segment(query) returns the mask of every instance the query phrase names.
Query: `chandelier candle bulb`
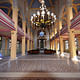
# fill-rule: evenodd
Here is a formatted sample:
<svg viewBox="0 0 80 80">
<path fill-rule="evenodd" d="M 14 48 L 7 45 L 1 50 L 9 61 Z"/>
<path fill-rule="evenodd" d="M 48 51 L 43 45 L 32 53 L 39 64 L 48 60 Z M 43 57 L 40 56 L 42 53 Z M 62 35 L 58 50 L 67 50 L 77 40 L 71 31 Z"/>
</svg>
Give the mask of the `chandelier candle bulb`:
<svg viewBox="0 0 80 80">
<path fill-rule="evenodd" d="M 52 18 L 54 15 L 54 13 L 51 13 Z"/>
<path fill-rule="evenodd" d="M 45 15 L 45 11 L 42 11 L 41 14 L 44 15 Z"/>
<path fill-rule="evenodd" d="M 49 12 L 48 10 L 47 15 L 50 16 L 50 11 Z"/>
<path fill-rule="evenodd" d="M 36 15 L 37 14 L 33 14 L 34 18 Z"/>
<path fill-rule="evenodd" d="M 54 18 L 56 18 L 56 15 L 54 15 Z"/>
<path fill-rule="evenodd" d="M 37 15 L 40 16 L 40 12 L 38 11 L 37 10 Z"/>
</svg>

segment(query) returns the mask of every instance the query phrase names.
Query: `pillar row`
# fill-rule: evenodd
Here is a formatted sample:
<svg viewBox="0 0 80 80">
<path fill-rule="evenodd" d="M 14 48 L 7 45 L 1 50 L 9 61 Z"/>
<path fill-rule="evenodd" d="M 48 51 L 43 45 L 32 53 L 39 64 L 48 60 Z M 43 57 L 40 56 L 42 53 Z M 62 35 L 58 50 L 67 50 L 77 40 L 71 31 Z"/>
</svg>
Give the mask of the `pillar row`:
<svg viewBox="0 0 80 80">
<path fill-rule="evenodd" d="M 59 26 L 59 36 L 60 48 L 60 56 L 63 57 L 64 57 L 64 52 L 63 47 L 64 49 L 63 44 L 64 46 L 63 42 L 63 38 L 60 34 L 60 30 L 62 29 L 62 19 L 59 19 L 59 24 L 58 22 Z"/>
<path fill-rule="evenodd" d="M 58 56 L 58 41 L 59 40 L 55 39 L 55 45 L 56 53 Z"/>
<path fill-rule="evenodd" d="M 80 52 L 80 36 L 77 38 L 78 42 L 78 49 Z"/>
<path fill-rule="evenodd" d="M 25 54 L 25 40 L 26 28 L 26 21 L 24 20 L 23 19 L 22 23 L 24 34 L 24 36 L 22 38 L 22 56 L 26 55 Z"/>
<path fill-rule="evenodd" d="M 18 20 L 18 8 L 13 7 L 13 15 L 14 27 L 17 29 L 15 31 L 11 31 L 11 59 L 15 59 L 16 57 L 16 50 L 17 46 L 16 48 L 17 44 L 17 32 Z"/>
<path fill-rule="evenodd" d="M 31 51 L 33 48 L 33 42 L 31 40 Z M 31 39 L 33 39 L 33 36 L 31 31 Z"/>
<path fill-rule="evenodd" d="M 53 45 L 52 49 L 55 50 L 54 43 L 54 39 L 52 42 L 52 47 Z"/>
<path fill-rule="evenodd" d="M 60 36 L 59 40 L 60 38 L 60 53 L 61 57 L 64 57 L 64 52 L 63 54 L 64 50 L 63 44 L 64 46 L 63 42 L 63 38 Z"/>
<path fill-rule="evenodd" d="M 9 54 L 8 53 L 8 38 L 5 38 L 5 55 Z"/>
<path fill-rule="evenodd" d="M 72 1 L 71 3 L 72 0 L 67 0 L 67 15 L 68 13 L 67 18 L 68 31 L 69 33 L 68 32 L 69 38 L 69 45 L 70 53 L 70 57 L 73 61 L 77 61 L 78 60 L 76 56 L 76 51 L 75 38 L 75 33 L 74 35 L 73 30 L 70 29 L 71 24 L 71 20 L 73 17 L 72 5 Z"/>
<path fill-rule="evenodd" d="M 28 52 L 30 50 L 29 46 L 30 48 L 30 40 L 28 38 L 27 43 L 27 50 Z M 30 29 L 28 27 L 27 30 L 28 35 L 30 35 Z"/>
</svg>

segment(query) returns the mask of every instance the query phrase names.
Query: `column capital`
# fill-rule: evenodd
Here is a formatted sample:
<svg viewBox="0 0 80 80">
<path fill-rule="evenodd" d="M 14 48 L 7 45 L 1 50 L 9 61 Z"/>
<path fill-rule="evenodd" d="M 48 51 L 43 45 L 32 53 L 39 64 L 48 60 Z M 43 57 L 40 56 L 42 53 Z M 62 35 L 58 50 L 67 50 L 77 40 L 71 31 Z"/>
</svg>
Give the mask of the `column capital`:
<svg viewBox="0 0 80 80">
<path fill-rule="evenodd" d="M 60 36 L 61 39 L 63 39 L 63 36 Z"/>
<path fill-rule="evenodd" d="M 14 31 L 11 31 L 11 34 L 14 34 Z"/>
<path fill-rule="evenodd" d="M 18 9 L 18 0 L 12 0 L 12 7 Z"/>
<path fill-rule="evenodd" d="M 15 31 L 11 31 L 11 34 L 17 34 L 17 32 Z"/>
<path fill-rule="evenodd" d="M 66 3 L 67 7 L 72 7 L 72 0 L 66 0 Z"/>
</svg>

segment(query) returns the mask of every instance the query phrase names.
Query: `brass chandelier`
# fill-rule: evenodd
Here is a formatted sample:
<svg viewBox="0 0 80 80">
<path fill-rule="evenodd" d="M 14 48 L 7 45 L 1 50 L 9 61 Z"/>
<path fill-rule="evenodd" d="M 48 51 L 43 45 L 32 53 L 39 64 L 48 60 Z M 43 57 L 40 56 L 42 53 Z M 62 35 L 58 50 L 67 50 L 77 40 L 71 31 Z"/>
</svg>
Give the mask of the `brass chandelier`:
<svg viewBox="0 0 80 80">
<path fill-rule="evenodd" d="M 35 12 L 31 17 L 31 22 L 32 26 L 38 27 L 45 28 L 49 26 L 52 26 L 56 20 L 56 15 L 55 14 L 50 12 L 46 7 L 45 2 L 46 1 L 42 0 L 40 2 L 41 4 L 39 12 L 38 10 L 36 15 Z"/>
</svg>

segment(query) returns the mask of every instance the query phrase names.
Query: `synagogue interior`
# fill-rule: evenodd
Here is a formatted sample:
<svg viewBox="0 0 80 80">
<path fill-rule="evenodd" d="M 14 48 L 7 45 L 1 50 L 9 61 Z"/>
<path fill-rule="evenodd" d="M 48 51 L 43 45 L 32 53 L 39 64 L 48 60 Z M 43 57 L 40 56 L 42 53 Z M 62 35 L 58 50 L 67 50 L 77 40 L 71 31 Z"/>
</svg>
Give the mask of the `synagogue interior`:
<svg viewBox="0 0 80 80">
<path fill-rule="evenodd" d="M 80 80 L 80 0 L 0 0 L 0 80 Z"/>
</svg>

